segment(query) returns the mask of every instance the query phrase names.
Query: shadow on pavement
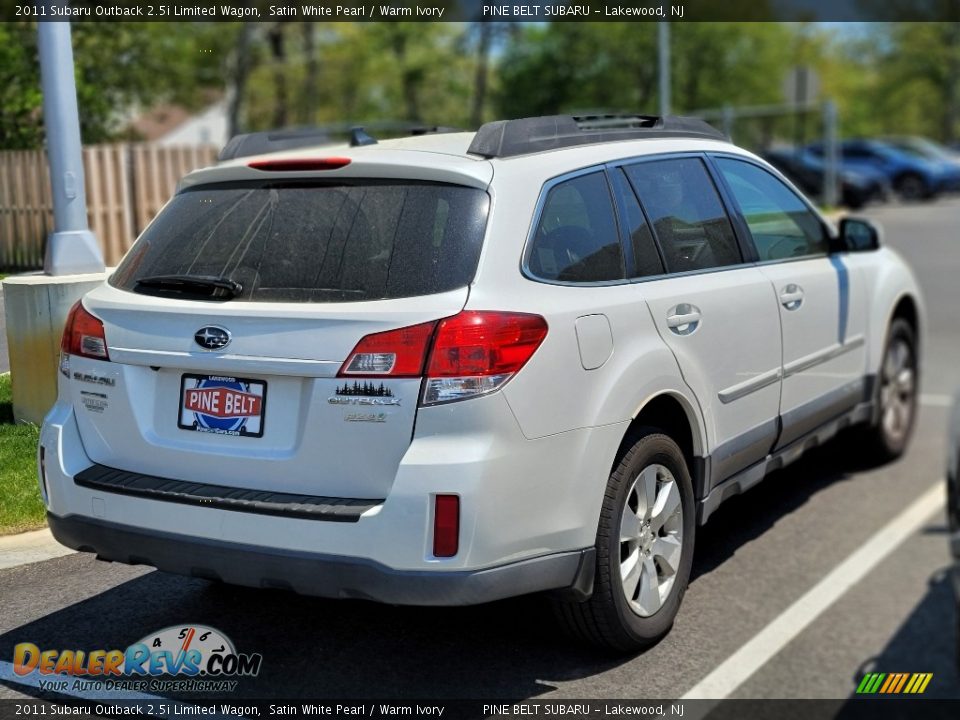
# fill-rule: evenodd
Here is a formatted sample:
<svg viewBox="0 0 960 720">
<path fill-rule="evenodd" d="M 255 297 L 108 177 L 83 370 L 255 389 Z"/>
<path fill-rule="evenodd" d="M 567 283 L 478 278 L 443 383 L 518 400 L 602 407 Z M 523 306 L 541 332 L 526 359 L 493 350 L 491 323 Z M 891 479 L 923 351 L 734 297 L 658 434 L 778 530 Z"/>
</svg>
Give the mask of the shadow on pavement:
<svg viewBox="0 0 960 720">
<path fill-rule="evenodd" d="M 869 462 L 858 454 L 849 452 L 850 443 L 855 441 L 848 430 L 821 447 L 814 449 L 798 461 L 784 469 L 771 474 L 761 483 L 742 494 L 729 499 L 711 516 L 708 523 L 697 531 L 697 547 L 690 582 L 695 582 L 697 578 L 718 568 L 742 546 L 761 536 L 781 519 L 799 509 L 818 493 L 836 483 L 850 478 L 855 474 L 875 469 L 883 464 Z"/>
<path fill-rule="evenodd" d="M 852 687 L 856 687 L 866 673 L 876 672 L 934 673 L 923 695 L 924 699 L 960 699 L 960 676 L 958 650 L 958 609 L 950 578 L 950 568 L 941 568 L 930 577 L 926 594 L 879 654 L 864 661 L 851 678 Z"/>
<path fill-rule="evenodd" d="M 241 588 L 153 572 L 0 635 L 0 658 L 12 659 L 14 644 L 29 641 L 43 648 L 122 649 L 146 635 L 168 626 L 189 623 L 205 624 L 219 629 L 232 639 L 239 652 L 261 652 L 264 658 L 260 676 L 240 682 L 236 697 L 317 698 L 528 698 L 551 691 L 554 686 L 537 681 L 541 676 L 559 680 L 589 676 L 618 665 L 619 661 L 574 645 L 556 631 L 539 598 L 524 598 L 468 608 L 411 608 L 386 606 L 362 601 L 337 601 L 298 596 L 284 591 Z M 37 692 L 17 685 L 18 692 Z"/>
</svg>

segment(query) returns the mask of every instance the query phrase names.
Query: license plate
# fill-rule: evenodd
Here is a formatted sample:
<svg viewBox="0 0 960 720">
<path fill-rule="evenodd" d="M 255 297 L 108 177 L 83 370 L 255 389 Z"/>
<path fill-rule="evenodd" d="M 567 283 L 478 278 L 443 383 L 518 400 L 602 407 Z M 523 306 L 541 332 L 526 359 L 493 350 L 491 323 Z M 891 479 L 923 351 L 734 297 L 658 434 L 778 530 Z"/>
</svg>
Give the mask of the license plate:
<svg viewBox="0 0 960 720">
<path fill-rule="evenodd" d="M 202 375 L 184 374 L 181 379 L 178 426 L 182 429 L 213 434 L 261 438 L 264 430 L 264 415 L 267 385 L 265 381 L 216 375 Z"/>
</svg>

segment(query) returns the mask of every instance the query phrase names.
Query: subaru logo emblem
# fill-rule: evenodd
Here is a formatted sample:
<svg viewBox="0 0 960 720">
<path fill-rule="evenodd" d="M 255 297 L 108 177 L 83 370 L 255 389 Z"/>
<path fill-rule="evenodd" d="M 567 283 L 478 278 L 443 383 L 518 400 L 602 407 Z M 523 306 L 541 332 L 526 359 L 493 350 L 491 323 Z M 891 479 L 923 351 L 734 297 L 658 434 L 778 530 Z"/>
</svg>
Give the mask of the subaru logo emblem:
<svg viewBox="0 0 960 720">
<path fill-rule="evenodd" d="M 203 348 L 209 350 L 218 350 L 227 346 L 231 341 L 231 335 L 229 331 L 224 328 L 215 326 L 207 326 L 198 330 L 194 335 L 195 342 Z"/>
</svg>

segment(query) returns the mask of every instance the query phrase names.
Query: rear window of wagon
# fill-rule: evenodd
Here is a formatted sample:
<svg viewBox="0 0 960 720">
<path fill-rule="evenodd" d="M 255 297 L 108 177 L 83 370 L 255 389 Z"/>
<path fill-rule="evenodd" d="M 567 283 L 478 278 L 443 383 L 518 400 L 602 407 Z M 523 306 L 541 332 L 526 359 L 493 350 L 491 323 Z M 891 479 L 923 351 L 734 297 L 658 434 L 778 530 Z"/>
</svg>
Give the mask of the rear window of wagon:
<svg viewBox="0 0 960 720">
<path fill-rule="evenodd" d="M 218 277 L 240 284 L 235 300 L 272 302 L 349 302 L 435 294 L 470 285 L 477 269 L 490 201 L 485 191 L 462 186 L 429 182 L 360 180 L 344 182 L 279 182 L 229 183 L 192 187 L 176 195 L 139 238 L 109 280 L 112 285 L 124 290 L 162 294 L 137 283 L 146 278 L 162 276 Z"/>
</svg>

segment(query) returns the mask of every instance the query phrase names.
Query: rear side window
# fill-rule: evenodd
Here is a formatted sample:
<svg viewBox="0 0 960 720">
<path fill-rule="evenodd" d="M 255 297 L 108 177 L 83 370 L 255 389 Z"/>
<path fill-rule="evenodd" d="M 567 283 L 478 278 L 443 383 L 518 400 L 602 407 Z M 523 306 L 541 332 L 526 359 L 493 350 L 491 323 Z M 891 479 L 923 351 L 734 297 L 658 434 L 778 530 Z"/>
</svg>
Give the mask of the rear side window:
<svg viewBox="0 0 960 720">
<path fill-rule="evenodd" d="M 668 272 L 681 272 L 714 268 L 741 263 L 742 259 L 730 221 L 726 214 L 717 191 L 702 161 L 697 158 L 679 158 L 639 163 L 626 167 L 626 172 L 649 219 L 662 249 Z"/>
<path fill-rule="evenodd" d="M 242 289 L 236 296 L 239 300 L 285 302 L 348 302 L 436 294 L 469 285 L 476 271 L 487 217 L 489 198 L 482 190 L 452 185 L 406 181 L 357 183 L 289 183 L 225 184 L 194 187 L 177 195 L 147 229 L 115 271 L 109 282 L 122 289 L 157 293 L 141 281 L 163 276 L 214 277 L 239 283 Z"/>
<path fill-rule="evenodd" d="M 528 268 L 533 275 L 542 279 L 578 283 L 618 280 L 625 278 L 624 262 L 609 187 L 602 171 L 576 177 L 557 184 L 548 191 L 531 244 L 528 259 Z"/>
<path fill-rule="evenodd" d="M 825 228 L 801 198 L 777 178 L 765 170 L 747 162 L 718 157 L 717 163 L 746 221 L 761 261 L 778 260 L 828 253 L 828 239 Z"/>
</svg>

